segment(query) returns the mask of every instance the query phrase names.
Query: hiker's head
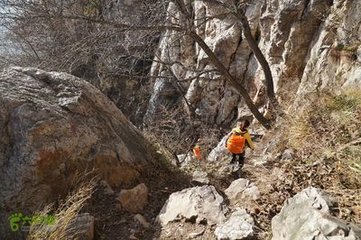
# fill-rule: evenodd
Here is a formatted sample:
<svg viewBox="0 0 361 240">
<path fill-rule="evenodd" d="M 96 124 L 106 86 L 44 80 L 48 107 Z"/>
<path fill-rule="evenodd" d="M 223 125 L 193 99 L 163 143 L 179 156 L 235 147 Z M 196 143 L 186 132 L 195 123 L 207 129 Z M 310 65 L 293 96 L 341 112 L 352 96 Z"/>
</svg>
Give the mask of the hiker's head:
<svg viewBox="0 0 361 240">
<path fill-rule="evenodd" d="M 241 129 L 245 129 L 249 127 L 250 125 L 250 121 L 248 120 L 244 120 L 244 121 L 240 123 L 239 128 Z"/>
</svg>

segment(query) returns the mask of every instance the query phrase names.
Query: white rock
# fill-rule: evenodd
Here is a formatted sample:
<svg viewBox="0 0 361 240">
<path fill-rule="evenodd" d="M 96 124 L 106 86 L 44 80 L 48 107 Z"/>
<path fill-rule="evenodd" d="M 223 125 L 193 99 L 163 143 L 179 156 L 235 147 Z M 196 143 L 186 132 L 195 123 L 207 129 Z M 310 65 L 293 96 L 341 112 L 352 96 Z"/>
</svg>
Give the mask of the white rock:
<svg viewBox="0 0 361 240">
<path fill-rule="evenodd" d="M 225 223 L 221 224 L 219 224 L 215 230 L 215 234 L 217 238 L 218 239 L 222 240 L 224 239 L 231 240 L 246 239 L 253 236 L 254 235 L 254 231 L 253 229 L 254 225 L 254 221 L 252 217 L 243 209 L 241 209 L 237 208 L 236 210 Z"/>
<path fill-rule="evenodd" d="M 225 146 L 226 144 L 226 142 L 230 134 L 225 135 L 222 139 L 218 144 L 210 153 L 207 158 L 207 160 L 213 162 L 217 161 L 221 161 L 223 157 L 230 153 L 229 152 Z"/>
<path fill-rule="evenodd" d="M 177 155 L 177 157 L 179 161 L 181 167 L 185 167 L 186 166 L 191 162 L 195 160 L 195 159 L 192 154 L 188 153 L 187 155 L 185 154 L 181 154 Z"/>
</svg>

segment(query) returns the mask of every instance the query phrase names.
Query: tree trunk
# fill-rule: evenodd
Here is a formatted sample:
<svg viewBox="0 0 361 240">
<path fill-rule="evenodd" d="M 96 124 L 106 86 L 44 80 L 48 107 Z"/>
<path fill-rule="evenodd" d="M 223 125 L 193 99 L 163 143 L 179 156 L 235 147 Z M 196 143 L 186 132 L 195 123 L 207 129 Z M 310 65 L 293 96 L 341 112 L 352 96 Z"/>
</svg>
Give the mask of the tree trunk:
<svg viewBox="0 0 361 240">
<path fill-rule="evenodd" d="M 237 14 L 236 14 L 240 21 L 242 26 L 243 32 L 244 35 L 247 41 L 249 46 L 254 54 L 255 54 L 256 58 L 260 64 L 264 72 L 266 83 L 267 95 L 272 105 L 275 109 L 277 109 L 279 105 L 275 95 L 274 88 L 274 86 L 272 74 L 268 63 L 263 54 L 259 48 L 257 43 L 255 39 L 254 39 L 249 25 L 248 20 L 245 15 L 245 14 L 241 8 L 237 8 Z"/>
</svg>

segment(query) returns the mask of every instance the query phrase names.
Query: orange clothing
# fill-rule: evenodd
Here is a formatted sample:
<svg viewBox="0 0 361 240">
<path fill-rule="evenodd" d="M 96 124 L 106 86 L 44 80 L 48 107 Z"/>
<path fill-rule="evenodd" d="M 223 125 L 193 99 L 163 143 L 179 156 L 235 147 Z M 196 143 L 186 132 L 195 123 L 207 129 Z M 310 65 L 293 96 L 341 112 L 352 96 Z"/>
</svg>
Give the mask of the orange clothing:
<svg viewBox="0 0 361 240">
<path fill-rule="evenodd" d="M 193 152 L 195 156 L 198 160 L 201 160 L 201 154 L 200 147 L 201 146 L 197 145 L 193 148 Z"/>
<path fill-rule="evenodd" d="M 229 138 L 227 141 L 227 148 L 231 153 L 235 154 L 239 154 L 243 152 L 245 144 L 246 139 L 241 135 L 238 135 L 233 133 Z"/>
<path fill-rule="evenodd" d="M 246 143 L 248 146 L 249 147 L 253 150 L 255 149 L 255 147 L 252 140 L 250 135 L 247 129 L 243 130 L 241 130 L 241 136 L 242 136 L 246 139 Z M 233 130 L 232 128 L 232 134 L 236 129 L 238 128 L 234 128 Z"/>
</svg>

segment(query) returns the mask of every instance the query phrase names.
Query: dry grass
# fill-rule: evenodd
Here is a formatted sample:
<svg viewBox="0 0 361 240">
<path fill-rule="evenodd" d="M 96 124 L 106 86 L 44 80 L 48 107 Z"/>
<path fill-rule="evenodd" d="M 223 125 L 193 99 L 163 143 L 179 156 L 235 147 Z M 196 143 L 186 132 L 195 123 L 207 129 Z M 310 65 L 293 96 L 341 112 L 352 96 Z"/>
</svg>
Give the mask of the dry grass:
<svg viewBox="0 0 361 240">
<path fill-rule="evenodd" d="M 313 134 L 312 128 L 307 118 L 308 113 L 304 115 L 298 116 L 297 117 L 293 119 L 289 119 L 290 126 L 288 131 L 289 146 L 296 149 L 304 147 L 310 140 Z"/>
<path fill-rule="evenodd" d="M 69 226 L 71 223 L 77 216 L 87 200 L 92 196 L 93 190 L 96 184 L 96 180 L 92 180 L 88 182 L 81 184 L 78 190 L 68 195 L 68 196 L 64 202 L 60 204 L 58 208 L 54 211 L 52 210 L 52 206 L 48 206 L 42 211 L 35 215 L 47 215 L 54 216 L 55 220 L 54 225 L 48 225 L 47 223 L 43 223 L 36 225 L 32 225 L 30 229 L 29 233 L 27 237 L 28 240 L 36 240 L 43 239 L 50 240 L 69 239 Z"/>
<path fill-rule="evenodd" d="M 328 159 L 333 158 L 334 162 L 340 162 L 355 171 L 352 173 L 359 173 L 360 158 L 359 156 L 360 150 L 359 146 L 361 142 L 361 89 L 347 89 L 342 91 L 338 96 L 328 94 L 318 99 L 317 105 L 316 102 L 311 109 L 308 109 L 284 123 L 286 129 L 289 147 L 296 149 L 301 157 L 323 158 Z"/>
</svg>

